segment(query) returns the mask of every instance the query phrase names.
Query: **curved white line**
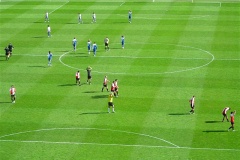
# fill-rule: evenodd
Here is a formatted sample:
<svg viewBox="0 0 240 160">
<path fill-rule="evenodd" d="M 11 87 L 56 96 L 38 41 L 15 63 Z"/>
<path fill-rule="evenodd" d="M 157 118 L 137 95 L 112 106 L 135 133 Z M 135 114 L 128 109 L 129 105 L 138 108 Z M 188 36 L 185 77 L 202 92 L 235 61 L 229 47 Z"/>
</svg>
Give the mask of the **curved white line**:
<svg viewBox="0 0 240 160">
<path fill-rule="evenodd" d="M 172 44 L 168 43 L 170 44 L 164 43 L 147 43 L 148 44 L 160 44 L 169 45 L 178 46 L 180 47 L 189 48 L 201 51 L 202 52 L 204 52 L 210 55 L 212 58 L 209 62 L 203 65 L 196 67 L 186 69 L 182 70 L 166 72 L 157 72 L 153 73 L 155 72 L 145 73 L 127 73 L 121 72 L 123 73 L 111 72 L 94 71 L 91 71 L 97 73 L 102 74 L 107 74 L 124 75 L 128 74 L 135 75 L 152 75 L 169 74 L 182 72 L 189 71 L 201 68 L 206 66 L 213 62 L 215 58 L 213 54 L 212 54 L 208 51 L 198 48 L 190 46 L 188 46 L 177 44 Z M 76 69 L 79 70 L 85 70 L 83 69 L 82 69 L 70 66 L 71 65 L 66 64 L 63 62 L 62 62 L 61 58 L 70 52 L 69 50 L 68 52 L 67 52 L 63 54 L 59 57 L 59 61 L 64 65 L 70 68 Z M 146 43 L 140 42 L 134 42 L 132 43 L 130 44 L 146 44 Z M 102 57 L 107 57 L 105 56 L 99 56 Z"/>
<path fill-rule="evenodd" d="M 50 128 L 48 129 L 42 129 L 29 131 L 13 133 L 12 134 L 4 135 L 0 137 L 0 141 L 2 141 L 1 139 L 3 138 L 12 136 L 22 134 L 36 132 L 46 131 L 57 130 L 94 130 L 107 131 L 118 132 L 130 134 L 134 134 L 137 135 L 151 138 L 159 140 L 169 144 L 175 147 L 180 147 L 168 141 L 161 138 L 160 138 L 153 136 L 145 134 L 138 133 L 134 132 L 123 131 L 119 130 L 106 129 L 94 128 Z M 85 144 L 92 144 L 90 143 L 84 143 Z M 77 142 L 78 143 L 83 144 L 83 143 Z M 4 141 L 6 141 L 5 139 Z"/>
<path fill-rule="evenodd" d="M 50 128 L 48 129 L 43 129 L 28 131 L 15 133 L 6 135 L 0 136 L 0 142 L 10 142 L 29 143 L 36 143 L 55 144 L 61 144 L 80 145 L 89 145 L 108 146 L 112 146 L 131 147 L 136 147 L 155 148 L 159 148 L 178 149 L 199 150 L 204 150 L 223 151 L 240 151 L 240 149 L 218 148 L 199 148 L 185 147 L 181 147 L 174 144 L 170 142 L 163 139 L 145 134 L 144 134 L 133 132 L 124 131 L 107 129 L 91 128 Z M 30 141 L 24 140 L 11 140 L 1 139 L 3 138 L 26 133 L 37 132 L 53 130 L 61 130 L 59 129 L 66 130 L 79 130 L 83 129 L 88 130 L 105 130 L 109 131 L 126 133 L 130 134 L 134 134 L 148 137 L 160 140 L 170 144 L 174 146 L 168 146 L 142 145 L 137 145 L 119 144 L 112 144 L 96 143 L 92 143 L 74 142 L 64 142 L 42 141 L 34 141 L 28 140 Z"/>
<path fill-rule="evenodd" d="M 66 64 L 63 62 L 62 62 L 61 58 L 70 52 L 72 51 L 69 51 L 65 53 L 60 56 L 59 59 L 60 63 L 61 63 L 66 66 L 70 68 L 76 69 L 79 70 L 83 70 L 75 67 L 73 67 L 71 66 Z"/>
<path fill-rule="evenodd" d="M 88 145 L 105 146 L 114 146 L 129 147 L 133 147 L 156 148 L 161 148 L 176 149 L 180 149 L 197 150 L 205 150 L 222 151 L 232 151 L 237 152 L 235 151 L 240 151 L 239 149 L 233 149 L 215 148 L 201 148 L 183 147 L 177 147 L 165 146 L 143 145 L 136 145 L 118 144 L 113 144 L 95 143 L 91 143 L 73 142 L 65 142 L 67 141 L 61 142 L 43 141 L 29 141 L 11 140 L 0 140 L 0 142 L 11 142 L 28 143 L 37 143 L 54 144 L 62 144 L 79 145 Z"/>
<path fill-rule="evenodd" d="M 190 15 L 176 15 L 176 17 L 168 17 L 164 16 L 166 15 L 165 13 L 161 15 L 163 15 L 163 17 L 153 18 L 152 19 L 151 14 L 147 14 L 145 15 L 150 17 L 148 17 L 134 16 L 134 19 L 138 19 L 151 20 L 155 20 L 170 19 L 190 19 L 203 18 L 211 16 L 209 15 L 194 15 L 196 16 L 192 15 L 194 16 Z M 117 15 L 122 17 L 126 17 L 125 13 L 124 15 L 122 14 L 117 14 Z M 155 13 L 154 15 L 156 15 Z"/>
</svg>

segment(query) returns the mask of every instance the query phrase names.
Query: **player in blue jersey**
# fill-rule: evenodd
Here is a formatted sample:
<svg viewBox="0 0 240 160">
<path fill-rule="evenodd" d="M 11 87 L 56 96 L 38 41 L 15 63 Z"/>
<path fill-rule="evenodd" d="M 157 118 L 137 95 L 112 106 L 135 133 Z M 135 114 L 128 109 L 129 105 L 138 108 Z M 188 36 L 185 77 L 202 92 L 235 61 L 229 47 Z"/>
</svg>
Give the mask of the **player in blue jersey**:
<svg viewBox="0 0 240 160">
<path fill-rule="evenodd" d="M 48 66 L 51 66 L 52 56 L 53 56 L 51 52 L 52 51 L 49 51 L 48 56 Z"/>
<path fill-rule="evenodd" d="M 88 55 L 89 54 L 90 54 L 91 47 L 91 43 L 90 38 L 87 42 Z"/>
<path fill-rule="evenodd" d="M 125 38 L 122 34 L 121 39 L 121 41 L 122 49 L 124 49 L 125 42 Z"/>
<path fill-rule="evenodd" d="M 96 56 L 97 46 L 96 42 L 94 42 L 92 46 L 94 56 Z"/>
<path fill-rule="evenodd" d="M 76 51 L 77 41 L 77 40 L 74 36 L 74 40 L 73 38 L 72 43 L 74 51 Z"/>
<path fill-rule="evenodd" d="M 129 23 L 131 23 L 132 19 L 132 11 L 130 10 L 129 9 L 128 16 Z"/>
</svg>

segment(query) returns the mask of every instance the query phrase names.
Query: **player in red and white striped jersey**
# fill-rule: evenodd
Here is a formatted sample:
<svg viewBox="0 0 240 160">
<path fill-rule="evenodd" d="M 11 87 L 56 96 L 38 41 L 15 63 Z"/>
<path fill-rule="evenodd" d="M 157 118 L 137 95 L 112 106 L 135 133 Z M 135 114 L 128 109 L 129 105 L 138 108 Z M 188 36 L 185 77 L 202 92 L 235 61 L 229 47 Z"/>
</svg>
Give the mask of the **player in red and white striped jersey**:
<svg viewBox="0 0 240 160">
<path fill-rule="evenodd" d="M 222 112 L 223 117 L 222 122 L 224 122 L 225 117 L 228 122 L 229 122 L 227 115 L 227 111 L 231 109 L 229 107 L 225 107 Z"/>
<path fill-rule="evenodd" d="M 118 80 L 116 78 L 114 82 L 115 88 L 115 94 L 117 95 L 115 95 L 117 98 L 119 94 L 118 89 L 119 88 L 118 84 Z"/>
<path fill-rule="evenodd" d="M 228 132 L 231 128 L 233 132 L 234 130 L 235 132 L 234 127 L 234 117 L 236 113 L 236 111 L 232 111 L 234 112 L 231 112 L 230 118 L 232 119 L 230 119 L 231 125 L 228 130 Z"/>
<path fill-rule="evenodd" d="M 10 91 L 10 94 L 12 103 L 15 103 L 16 97 L 16 90 L 14 86 L 12 85 L 9 91 Z"/>
<path fill-rule="evenodd" d="M 107 76 L 105 76 L 103 82 L 102 93 L 105 87 L 108 92 L 108 86 L 107 85 L 109 81 L 107 78 Z"/>
<path fill-rule="evenodd" d="M 116 97 L 115 85 L 115 81 L 113 81 L 111 85 L 111 91 L 114 95 Z"/>
<path fill-rule="evenodd" d="M 76 84 L 80 86 L 80 71 L 77 71 L 75 77 L 76 75 Z"/>
<path fill-rule="evenodd" d="M 195 104 L 195 96 L 194 96 L 189 100 L 191 109 L 190 111 L 190 115 L 191 113 L 194 114 Z"/>
</svg>

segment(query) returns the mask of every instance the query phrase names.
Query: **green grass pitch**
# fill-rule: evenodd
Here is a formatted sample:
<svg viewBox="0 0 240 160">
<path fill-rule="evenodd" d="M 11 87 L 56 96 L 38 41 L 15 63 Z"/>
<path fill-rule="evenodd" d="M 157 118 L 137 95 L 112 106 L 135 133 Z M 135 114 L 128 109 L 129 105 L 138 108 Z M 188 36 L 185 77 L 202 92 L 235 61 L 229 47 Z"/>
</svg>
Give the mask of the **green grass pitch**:
<svg viewBox="0 0 240 160">
<path fill-rule="evenodd" d="M 240 78 L 240 0 L 234 0 L 132 0 L 85 0 L 81 1 L 49 0 L 43 1 L 27 0 L 0 0 L 0 44 L 1 48 L 0 67 L 0 160 L 58 160 L 125 159 L 157 160 L 166 159 L 176 160 L 199 159 L 209 160 L 232 159 L 239 159 L 240 153 L 240 118 L 239 114 Z M 107 113 L 108 91 L 101 92 L 103 79 L 106 74 L 110 80 L 109 87 L 114 79 L 118 79 L 119 91 L 119 97 L 114 99 L 116 113 Z M 228 113 L 228 118 L 231 110 L 236 110 L 235 121 L 235 132 L 229 131 L 230 123 L 222 120 L 221 112 L 226 105 L 232 108 Z M 98 49 L 95 57 L 87 52 L 87 39 L 97 43 Z M 4 49 L 10 42 L 14 45 L 13 56 L 6 62 Z M 196 98 L 196 113 L 189 115 L 189 100 L 194 94 Z M 11 85 L 15 85 L 17 91 L 16 104 L 11 103 L 9 89 Z M 88 86 L 86 69 L 87 65 L 92 67 L 92 84 Z M 104 37 L 110 37 L 110 51 L 104 51 Z M 81 73 L 81 86 L 77 86 L 75 82 L 75 74 L 79 69 Z M 47 52 L 52 51 L 53 55 L 52 66 L 48 67 Z M 77 50 L 73 51 L 72 40 L 75 36 L 78 41 Z M 133 10 L 132 23 L 128 22 L 128 10 Z M 125 35 L 125 49 L 121 47 L 121 35 Z M 51 37 L 47 37 L 47 24 L 52 28 Z M 48 10 L 50 22 L 44 22 L 44 16 Z M 97 17 L 97 23 L 91 23 L 93 11 Z M 78 24 L 78 13 L 82 14 L 83 24 Z"/>
</svg>

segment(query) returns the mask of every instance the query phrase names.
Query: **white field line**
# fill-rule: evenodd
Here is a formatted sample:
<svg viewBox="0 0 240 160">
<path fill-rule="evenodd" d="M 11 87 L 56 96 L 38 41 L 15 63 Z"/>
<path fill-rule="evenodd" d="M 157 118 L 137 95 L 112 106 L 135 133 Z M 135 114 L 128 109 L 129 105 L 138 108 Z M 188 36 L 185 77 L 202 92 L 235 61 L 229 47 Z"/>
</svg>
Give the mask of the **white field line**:
<svg viewBox="0 0 240 160">
<path fill-rule="evenodd" d="M 135 19 L 141 19 L 150 20 L 154 20 L 169 19 L 185 19 L 185 18 L 189 19 L 204 18 L 211 16 L 209 15 L 175 15 L 175 17 L 166 17 L 166 15 L 165 17 L 166 13 L 163 14 L 162 15 L 160 14 L 158 18 L 154 18 L 150 16 L 153 15 L 157 15 L 155 14 L 147 14 L 144 16 L 135 15 L 134 18 Z M 124 14 L 117 14 L 117 15 L 122 17 L 126 17 L 126 15 Z M 165 12 L 169 11 L 167 10 L 165 10 Z"/>
<path fill-rule="evenodd" d="M 66 1 L 65 3 L 57 8 L 50 12 L 48 13 L 50 14 L 54 12 L 62 7 L 68 3 L 70 1 Z"/>
<path fill-rule="evenodd" d="M 209 60 L 212 58 L 183 58 L 167 57 L 145 57 L 129 56 L 97 56 L 97 58 L 120 58 L 135 59 L 171 59 L 182 60 L 180 59 L 185 60 Z M 39 57 L 47 57 L 46 55 L 36 54 L 37 55 L 31 54 L 14 54 L 14 56 L 24 56 Z M 54 57 L 81 57 L 80 55 L 54 55 Z M 70 53 L 68 52 L 66 53 L 64 54 L 66 54 Z M 88 53 L 85 54 L 88 55 Z M 90 55 L 89 57 L 91 57 Z"/>
<path fill-rule="evenodd" d="M 156 45 L 161 44 L 173 46 L 183 47 L 184 48 L 188 48 L 200 51 L 207 54 L 211 56 L 211 58 L 170 58 L 177 60 L 177 59 L 186 60 L 198 60 L 202 59 L 211 60 L 208 62 L 200 66 L 189 68 L 181 70 L 170 71 L 164 72 L 155 72 L 149 73 L 151 72 L 146 73 L 142 73 L 140 74 L 145 75 L 152 75 L 169 74 L 178 73 L 187 71 L 191 71 L 197 69 L 203 68 L 203 67 L 207 66 L 215 60 L 215 58 L 213 54 L 206 50 L 204 50 L 200 48 L 178 44 L 157 43 L 156 43 L 146 43 L 149 44 Z M 165 59 L 170 57 L 145 57 L 127 56 L 106 56 L 98 56 L 96 57 L 103 58 L 141 58 L 150 58 L 155 58 L 161 59 L 159 58 Z M 59 56 L 59 61 L 65 66 L 74 69 L 81 70 L 85 70 L 75 67 L 74 67 L 64 63 L 61 58 L 65 56 L 69 53 L 73 51 L 68 51 L 63 54 Z M 130 73 L 126 73 L 122 72 L 121 73 L 115 72 L 107 72 L 93 71 L 93 72 L 101 74 L 118 74 L 122 75 L 127 74 L 136 75 L 134 74 Z M 147 44 L 143 42 L 133 42 L 135 43 L 130 43 L 133 44 Z M 237 59 L 225 59 L 228 60 L 239 60 Z M 136 73 L 138 76 L 140 73 Z M 226 60 L 224 59 L 218 59 L 221 60 Z M 81 49 L 83 48 L 78 48 Z M 40 55 L 43 56 L 45 55 Z M 70 56 L 72 56 L 71 54 Z M 80 57 L 79 55 L 78 57 Z"/>
<path fill-rule="evenodd" d="M 0 142 L 5 142 L 24 143 L 35 143 L 54 144 L 58 144 L 77 145 L 86 145 L 105 146 L 110 146 L 129 147 L 133 147 L 152 148 L 158 148 L 177 149 L 198 150 L 203 150 L 222 151 L 232 151 L 236 152 L 236 151 L 240 152 L 240 149 L 219 148 L 211 148 L 185 147 L 181 147 L 163 139 L 156 137 L 150 135 L 133 132 L 124 131 L 118 130 L 107 129 L 95 128 L 50 128 L 48 129 L 43 129 L 28 131 L 14 133 L 6 135 L 0 136 Z M 57 142 L 49 141 L 45 141 L 25 140 L 18 140 L 2 139 L 5 138 L 10 137 L 16 135 L 30 133 L 46 131 L 50 131 L 53 130 L 91 130 L 106 131 L 119 132 L 123 133 L 139 135 L 139 136 L 143 136 L 163 141 L 172 145 L 172 146 L 145 145 L 141 145 L 135 144 L 137 145 L 125 144 L 112 144 L 98 143 L 78 142 L 69 142 L 65 141 Z"/>
<path fill-rule="evenodd" d="M 123 131 L 119 130 L 106 129 L 96 128 L 50 128 L 48 129 L 42 129 L 29 131 L 13 133 L 11 134 L 0 136 L 0 142 L 1 140 L 2 142 L 2 138 L 9 137 L 16 135 L 28 133 L 31 133 L 44 131 L 61 130 L 89 130 L 106 131 L 117 132 L 129 134 L 132 134 L 140 136 L 147 137 L 158 140 L 162 141 L 171 145 L 175 147 L 179 147 L 179 146 L 168 141 L 164 139 L 149 135 L 145 134 L 138 133 L 134 132 Z M 83 143 L 77 142 L 75 143 L 79 143 L 81 144 Z M 94 143 L 92 144 L 96 144 L 98 143 Z M 7 141 L 5 140 L 4 140 L 3 141 Z M 42 142 L 41 140 L 40 142 Z M 66 143 L 68 143 L 67 141 Z M 86 144 L 88 144 L 87 142 Z M 90 142 L 89 144 L 91 144 Z"/>
<path fill-rule="evenodd" d="M 144 57 L 128 56 L 96 56 L 99 58 L 121 58 L 138 59 L 174 59 L 179 60 L 177 59 L 182 60 L 209 60 L 212 58 L 182 58 L 166 57 Z M 47 57 L 47 55 L 37 54 L 14 54 L 14 56 L 23 56 L 40 57 Z M 215 58 L 214 61 L 240 61 L 240 59 L 221 58 Z M 82 56 L 76 55 L 66 55 L 63 57 L 80 57 Z M 63 55 L 56 55 L 55 53 L 54 57 L 60 57 Z M 88 55 L 87 51 L 86 54 L 87 55 Z M 70 50 L 68 53 L 71 52 Z"/>
<path fill-rule="evenodd" d="M 186 48 L 188 48 L 200 51 L 209 55 L 213 58 L 211 59 L 210 60 L 210 61 L 200 66 L 190 68 L 179 70 L 163 72 L 156 72 L 140 73 L 132 74 L 131 72 L 131 75 L 141 75 L 139 74 L 146 75 L 155 75 L 166 74 L 170 74 L 184 72 L 193 70 L 202 68 L 209 65 L 209 64 L 213 62 L 215 58 L 213 54 L 212 55 L 209 51 L 203 50 L 203 49 L 190 46 L 183 45 L 179 44 L 174 44 L 158 43 L 147 43 L 150 44 L 155 45 L 159 44 L 163 44 L 172 46 L 176 46 Z M 59 61 L 64 65 L 70 68 L 81 70 L 83 70 L 84 69 L 77 68 L 64 63 L 61 59 L 63 59 L 61 58 L 70 52 L 67 52 L 63 54 L 59 57 Z M 124 72 L 118 73 L 120 72 L 107 72 L 93 71 L 93 72 L 101 74 L 123 74 L 121 75 L 128 74 Z M 142 42 L 134 42 L 136 43 L 132 43 L 135 44 L 145 44 Z"/>
<path fill-rule="evenodd" d="M 10 140 L 0 140 L 0 142 L 7 142 L 24 143 L 36 143 L 53 144 L 60 144 L 77 145 L 86 145 L 103 146 L 111 146 L 128 147 L 133 147 L 150 148 L 160 148 L 175 149 L 179 149 L 196 150 L 204 150 L 221 151 L 234 151 L 232 152 L 240 151 L 239 149 L 233 149 L 215 148 L 202 148 L 184 147 L 179 147 L 163 146 L 145 145 L 138 145 L 120 144 L 113 144 L 95 143 L 91 143 L 73 142 L 60 142 L 42 141 L 30 141 Z"/>
<path fill-rule="evenodd" d="M 119 5 L 121 6 L 125 4 L 126 3 L 124 2 Z"/>
<path fill-rule="evenodd" d="M 222 3 L 223 5 L 223 3 L 227 4 L 231 4 L 238 3 L 240 2 L 239 0 L 238 1 L 234 1 L 234 0 L 233 1 L 229 0 L 228 2 L 210 2 L 206 0 L 204 1 L 199 1 L 195 2 L 195 0 L 185 0 L 187 1 L 178 1 L 178 3 L 183 3 L 190 2 L 191 1 L 192 3 L 199 4 L 218 4 Z M 157 1 L 153 0 L 154 2 L 159 3 L 166 3 L 163 1 L 159 0 Z M 168 2 L 171 3 L 173 2 Z"/>
</svg>

